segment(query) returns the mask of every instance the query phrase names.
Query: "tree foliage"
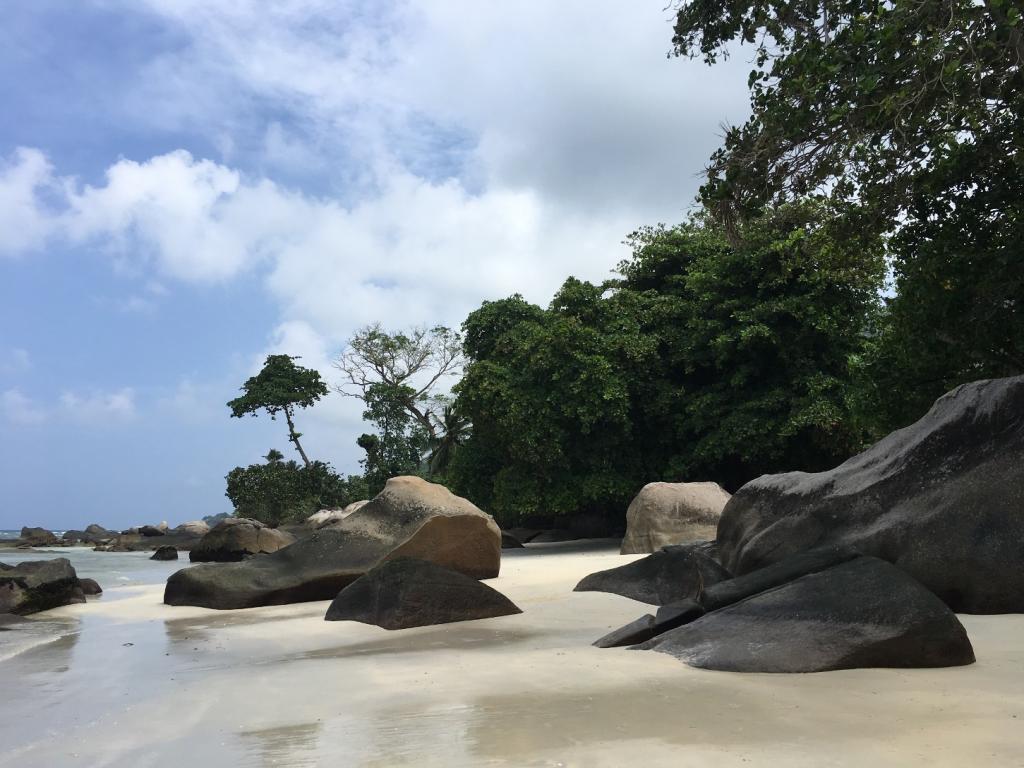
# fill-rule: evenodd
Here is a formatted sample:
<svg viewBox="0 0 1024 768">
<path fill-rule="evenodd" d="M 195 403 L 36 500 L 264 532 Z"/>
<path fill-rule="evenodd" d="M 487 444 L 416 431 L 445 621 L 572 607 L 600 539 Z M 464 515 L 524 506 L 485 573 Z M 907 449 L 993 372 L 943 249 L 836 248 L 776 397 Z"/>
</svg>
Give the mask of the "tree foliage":
<svg viewBox="0 0 1024 768">
<path fill-rule="evenodd" d="M 295 408 L 308 408 L 328 393 L 327 387 L 316 370 L 304 368 L 295 364 L 297 357 L 286 355 L 269 355 L 261 371 L 255 376 L 248 379 L 242 386 L 243 395 L 228 402 L 232 417 L 255 416 L 259 410 L 265 410 L 274 420 L 279 413 L 284 414 L 288 428 L 288 438 L 293 444 L 308 469 L 312 465 L 299 441 L 301 434 L 296 431 L 293 419 Z"/>
<path fill-rule="evenodd" d="M 367 452 L 362 462 L 371 489 L 380 490 L 388 477 L 418 472 L 435 473 L 443 472 L 467 428 L 463 420 L 455 416 L 447 389 L 449 382 L 460 374 L 463 363 L 461 335 L 446 327 L 414 328 L 408 331 L 388 332 L 378 323 L 358 330 L 335 365 L 343 373 L 345 381 L 337 390 L 362 400 L 365 406 L 363 417 L 377 428 L 377 434 L 363 434 L 357 443 Z"/>
<path fill-rule="evenodd" d="M 233 468 L 226 477 L 227 485 L 226 494 L 231 501 L 238 516 L 256 519 L 273 526 L 289 522 L 297 522 L 322 508 L 340 507 L 357 500 L 367 498 L 368 490 L 362 477 L 341 478 L 328 463 L 315 461 L 308 465 L 301 465 L 294 461 L 284 461 L 281 452 L 272 450 L 267 454 L 265 463 Z"/>
<path fill-rule="evenodd" d="M 648 481 L 714 479 L 732 487 L 762 472 L 780 469 L 819 469 L 844 458 L 865 438 L 852 416 L 849 389 L 883 270 L 879 242 L 837 240 L 822 223 L 818 205 L 793 205 L 744 226 L 742 246 L 731 246 L 721 227 L 701 218 L 674 228 L 648 228 L 632 235 L 633 258 L 620 265 L 621 279 L 600 286 L 569 279 L 545 311 L 517 297 L 485 304 L 464 323 L 468 364 L 464 379 L 457 386 L 458 406 L 474 424 L 470 437 L 453 461 L 452 479 L 456 487 L 506 521 L 533 513 L 564 514 L 585 511 L 619 516 L 630 496 Z"/>
<path fill-rule="evenodd" d="M 811 195 L 828 201 L 834 227 L 853 235 L 866 231 L 887 237 L 895 289 L 863 360 L 863 378 L 879 432 L 917 419 L 937 395 L 966 380 L 1024 373 L 1024 260 L 1021 255 L 1024 137 L 1024 8 L 1008 0 L 909 0 L 900 3 L 869 0 L 692 0 L 678 5 L 674 41 L 674 53 L 715 62 L 739 42 L 755 45 L 756 59 L 749 79 L 752 113 L 746 124 L 727 130 L 723 146 L 712 156 L 701 198 L 706 208 L 725 224 L 735 241 L 740 223 L 776 206 Z"/>
</svg>

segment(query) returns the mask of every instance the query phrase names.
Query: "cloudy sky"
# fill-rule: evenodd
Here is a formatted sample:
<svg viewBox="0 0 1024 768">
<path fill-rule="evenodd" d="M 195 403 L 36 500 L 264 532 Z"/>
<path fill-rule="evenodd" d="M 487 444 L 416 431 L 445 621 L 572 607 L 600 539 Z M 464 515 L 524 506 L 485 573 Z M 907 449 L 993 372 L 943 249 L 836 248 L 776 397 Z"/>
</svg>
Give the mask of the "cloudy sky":
<svg viewBox="0 0 1024 768">
<path fill-rule="evenodd" d="M 699 170 L 718 141 L 721 125 L 746 115 L 746 56 L 714 68 L 667 57 L 672 28 L 664 0 L 540 0 L 512 3 L 356 0 L 35 0 L 8 6 L 0 30 L 0 444 L 0 529 L 30 524 L 61 528 L 99 522 L 115 527 L 163 519 L 174 523 L 229 509 L 222 476 L 234 465 L 253 463 L 272 446 L 289 452 L 282 425 L 265 419 L 231 420 L 224 404 L 270 351 L 296 354 L 334 381 L 331 363 L 355 328 L 378 320 L 391 329 L 436 322 L 456 325 L 482 301 L 518 292 L 543 305 L 568 275 L 600 281 L 625 254 L 622 238 L 640 225 L 681 220 L 696 191 Z M 299 418 L 308 452 L 346 472 L 358 470 L 359 403 L 334 395 Z"/>
</svg>

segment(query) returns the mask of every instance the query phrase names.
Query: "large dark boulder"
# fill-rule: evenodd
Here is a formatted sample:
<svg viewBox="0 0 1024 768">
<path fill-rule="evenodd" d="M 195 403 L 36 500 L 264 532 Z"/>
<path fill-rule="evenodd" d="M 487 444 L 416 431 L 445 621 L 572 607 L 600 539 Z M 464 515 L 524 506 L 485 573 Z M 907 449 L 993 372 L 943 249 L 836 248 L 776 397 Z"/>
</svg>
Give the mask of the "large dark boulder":
<svg viewBox="0 0 1024 768">
<path fill-rule="evenodd" d="M 708 587 L 730 578 L 730 573 L 713 558 L 714 542 L 699 542 L 693 544 L 671 546 L 628 564 L 588 575 L 577 584 L 574 591 L 596 591 L 609 592 L 654 605 L 662 605 L 689 598 L 697 598 Z"/>
<path fill-rule="evenodd" d="M 85 602 L 85 598 L 75 570 L 67 558 L 56 558 L 49 560 L 24 562 L 12 567 L 0 562 L 0 613 L 30 614 L 73 603 Z"/>
<path fill-rule="evenodd" d="M 168 579 L 164 600 L 170 605 L 193 605 L 225 609 L 332 599 L 346 586 L 382 561 L 404 556 L 428 560 L 478 579 L 497 577 L 500 566 L 500 532 L 493 519 L 466 500 L 450 493 L 447 489 L 417 477 L 390 478 L 384 490 L 369 503 L 332 527 L 320 530 L 274 553 L 238 563 L 219 565 L 200 565 L 177 572 Z"/>
<path fill-rule="evenodd" d="M 258 520 L 232 517 L 223 520 L 205 535 L 201 539 L 190 551 L 189 559 L 193 562 L 236 562 L 252 555 L 273 553 L 295 542 L 295 537 L 289 533 L 271 528 Z"/>
<path fill-rule="evenodd" d="M 413 558 L 396 558 L 380 564 L 343 589 L 330 605 L 325 617 L 327 621 L 351 620 L 374 625 L 391 630 L 487 618 L 522 613 L 509 599 L 489 586 L 469 576 L 433 563 Z"/>
<path fill-rule="evenodd" d="M 1024 612 L 1024 376 L 976 382 L 959 387 L 939 399 L 921 420 L 892 434 L 833 470 L 812 474 L 797 472 L 761 477 L 743 486 L 725 507 L 717 530 L 724 565 L 736 574 L 745 574 L 800 551 L 824 544 L 841 545 L 887 560 L 918 580 L 956 611 L 976 613 Z"/>
<path fill-rule="evenodd" d="M 59 540 L 52 532 L 40 527 L 22 527 L 20 534 L 20 539 L 22 544 L 33 547 L 44 546 L 54 546 L 58 544 Z"/>
<path fill-rule="evenodd" d="M 861 557 L 809 575 L 721 609 L 635 647 L 669 654 L 691 665 L 708 669 L 745 672 L 810 672 L 863 667 L 933 667 L 965 665 L 974 662 L 974 652 L 962 624 L 943 602 L 904 572 L 877 558 Z"/>
</svg>

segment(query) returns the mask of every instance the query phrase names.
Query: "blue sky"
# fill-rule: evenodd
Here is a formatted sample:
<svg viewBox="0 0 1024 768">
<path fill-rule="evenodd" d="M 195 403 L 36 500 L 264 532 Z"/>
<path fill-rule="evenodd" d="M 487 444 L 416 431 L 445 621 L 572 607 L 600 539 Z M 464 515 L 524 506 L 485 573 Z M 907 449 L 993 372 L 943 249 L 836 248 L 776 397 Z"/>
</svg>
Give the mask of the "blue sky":
<svg viewBox="0 0 1024 768">
<path fill-rule="evenodd" d="M 222 478 L 231 467 L 255 461 L 272 446 L 288 451 L 281 426 L 266 419 L 232 420 L 224 404 L 269 352 L 293 353 L 334 381 L 333 361 L 354 329 L 378 319 L 390 328 L 441 322 L 456 325 L 481 301 L 519 292 L 543 304 L 568 274 L 601 280 L 624 254 L 621 240 L 638 225 L 681 220 L 697 188 L 697 175 L 726 123 L 745 116 L 744 58 L 715 69 L 666 57 L 672 28 L 664 3 L 586 2 L 499 4 L 440 2 L 89 0 L 72 2 L 13 3 L 0 30 L 0 333 L 0 528 L 40 525 L 56 528 L 188 520 L 229 509 Z M 335 394 L 300 418 L 309 452 L 346 472 L 358 470 L 359 404 Z"/>
</svg>

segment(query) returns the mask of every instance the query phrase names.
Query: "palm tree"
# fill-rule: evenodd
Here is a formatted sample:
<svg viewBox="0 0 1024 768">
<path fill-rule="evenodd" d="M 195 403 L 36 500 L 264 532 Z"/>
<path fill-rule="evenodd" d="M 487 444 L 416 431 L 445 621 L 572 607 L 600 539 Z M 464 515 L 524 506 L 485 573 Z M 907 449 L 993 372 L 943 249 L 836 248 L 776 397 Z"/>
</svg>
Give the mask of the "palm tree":
<svg viewBox="0 0 1024 768">
<path fill-rule="evenodd" d="M 441 422 L 443 429 L 443 435 L 435 441 L 428 460 L 429 471 L 432 476 L 442 474 L 450 464 L 458 445 L 465 441 L 469 434 L 471 427 L 469 419 L 458 413 L 453 405 L 446 405 L 443 410 L 443 416 Z"/>
</svg>

